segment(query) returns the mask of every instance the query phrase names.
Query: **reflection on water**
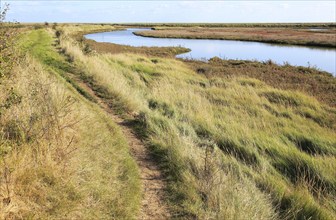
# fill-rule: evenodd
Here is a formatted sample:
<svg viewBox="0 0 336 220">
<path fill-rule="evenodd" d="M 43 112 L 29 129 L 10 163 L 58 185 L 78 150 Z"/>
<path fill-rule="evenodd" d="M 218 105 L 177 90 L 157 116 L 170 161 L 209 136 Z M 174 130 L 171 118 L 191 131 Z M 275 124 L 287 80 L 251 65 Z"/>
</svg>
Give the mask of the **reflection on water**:
<svg viewBox="0 0 336 220">
<path fill-rule="evenodd" d="M 329 29 L 324 28 L 326 29 L 318 28 L 312 28 L 308 30 L 313 31 L 328 31 Z"/>
<path fill-rule="evenodd" d="M 161 47 L 170 46 L 180 46 L 192 49 L 187 53 L 178 55 L 179 58 L 209 59 L 215 56 L 227 59 L 256 60 L 261 61 L 271 60 L 279 64 L 287 63 L 298 66 L 314 67 L 331 73 L 335 76 L 336 72 L 336 50 L 331 48 L 317 48 L 298 46 L 279 45 L 254 42 L 250 42 L 226 40 L 184 39 L 153 38 L 137 36 L 133 34 L 133 32 L 145 30 L 151 30 L 146 28 L 142 29 L 136 28 L 138 29 L 129 29 L 121 31 L 106 32 L 100 33 L 89 34 L 84 37 L 94 40 L 98 42 L 107 42 L 124 45 L 137 46 L 157 46 Z"/>
</svg>

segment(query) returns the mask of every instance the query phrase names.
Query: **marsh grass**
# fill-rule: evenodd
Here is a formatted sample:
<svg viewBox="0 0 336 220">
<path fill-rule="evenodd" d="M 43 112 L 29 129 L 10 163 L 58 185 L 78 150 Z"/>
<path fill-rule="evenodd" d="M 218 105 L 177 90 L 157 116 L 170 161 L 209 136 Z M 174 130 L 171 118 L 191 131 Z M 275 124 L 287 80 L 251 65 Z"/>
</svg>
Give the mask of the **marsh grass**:
<svg viewBox="0 0 336 220">
<path fill-rule="evenodd" d="M 237 77 L 258 79 L 254 81 L 250 79 L 247 81 L 243 81 L 240 83 L 256 87 L 260 86 L 261 81 L 273 87 L 285 90 L 299 91 L 314 97 L 321 102 L 326 104 L 332 107 L 336 106 L 335 99 L 336 101 L 335 93 L 336 79 L 331 74 L 311 68 L 301 67 L 296 67 L 288 65 L 278 65 L 267 62 L 262 63 L 260 62 L 241 60 L 224 60 L 217 57 L 210 59 L 209 63 L 190 60 L 185 62 L 196 72 L 207 77 L 215 84 L 219 77 L 224 79 Z M 317 112 L 313 113 L 307 109 L 301 112 L 302 115 L 313 118 L 315 117 Z M 335 124 L 335 121 L 328 121 L 319 117 L 315 120 L 321 120 L 325 123 Z M 332 116 L 336 112 L 333 108 L 328 110 Z M 277 97 L 273 97 L 274 101 L 282 101 Z M 274 96 L 280 96 L 280 94 L 274 94 Z M 328 108 L 326 105 L 321 108 Z M 270 93 L 268 98 L 272 98 Z"/>
<path fill-rule="evenodd" d="M 166 28 L 187 27 L 253 27 L 251 28 L 256 27 L 279 28 L 313 28 L 334 28 L 336 27 L 336 23 L 335 22 L 331 22 L 329 23 L 139 23 L 117 24 L 113 24 L 114 26 L 119 27 L 129 27 L 127 26 L 136 27 L 140 26 L 147 27 L 154 27 L 154 29 Z"/>
<path fill-rule="evenodd" d="M 335 29 L 331 26 L 326 25 L 322 31 L 311 31 L 309 26 L 302 25 L 301 27 L 293 25 L 292 26 L 272 26 L 258 26 L 224 27 L 205 27 L 200 26 L 192 27 L 194 26 L 182 27 L 169 27 L 159 26 L 154 29 L 154 31 L 139 31 L 134 34 L 147 37 L 166 38 L 174 38 L 197 39 L 206 39 L 229 40 L 249 41 L 270 43 L 273 44 L 281 44 L 298 45 L 328 47 L 336 48 L 335 37 Z"/>
<path fill-rule="evenodd" d="M 211 219 L 216 218 L 234 219 L 253 218 L 257 219 L 282 218 L 303 218 L 332 219 L 335 215 L 333 210 L 334 202 L 330 199 L 334 194 L 335 178 L 330 171 L 335 169 L 335 150 L 334 123 L 335 119 L 334 108 L 322 104 L 315 99 L 299 92 L 276 89 L 258 80 L 242 76 L 222 78 L 218 77 L 207 78 L 194 72 L 180 61 L 162 58 L 149 58 L 144 56 L 129 54 L 98 54 L 85 56 L 76 42 L 69 39 L 63 39 L 62 43 L 76 59 L 76 64 L 82 68 L 85 75 L 95 82 L 96 87 L 104 88 L 104 92 L 119 98 L 112 105 L 123 105 L 115 107 L 125 109 L 133 115 L 137 127 L 142 133 L 153 155 L 159 162 L 168 180 L 168 198 L 175 216 L 191 218 Z M 205 145 L 214 150 L 207 151 Z"/>
<path fill-rule="evenodd" d="M 45 123 L 51 128 L 47 138 L 36 139 L 45 150 L 37 151 L 26 140 L 27 134 L 16 120 L 30 121 L 30 110 L 6 111 L 11 117 L 2 118 L 6 125 L 2 131 L 4 143 L 0 148 L 6 150 L 6 159 L 2 166 L 2 198 L 5 216 L 40 218 L 49 217 L 72 218 L 132 218 L 139 205 L 139 187 L 137 170 L 133 161 L 129 156 L 125 142 L 118 129 L 105 114 L 80 94 L 75 81 L 70 81 L 66 78 L 77 77 L 92 88 L 134 126 L 144 140 L 163 171 L 168 182 L 167 196 L 173 216 L 177 218 L 222 219 L 335 219 L 335 145 L 335 110 L 333 105 L 328 106 L 303 93 L 273 87 L 266 83 L 242 74 L 229 77 L 206 77 L 193 70 L 183 62 L 172 59 L 131 54 L 102 54 L 94 52 L 85 53 L 85 44 L 73 38 L 74 34 L 83 31 L 97 30 L 97 26 L 56 25 L 64 33 L 53 40 L 54 30 L 32 30 L 22 45 L 35 58 L 28 61 L 28 68 L 21 68 L 27 78 L 14 79 L 9 86 L 18 82 L 33 82 L 46 78 L 47 86 L 42 87 L 53 91 L 48 103 L 59 108 L 69 95 L 77 100 L 69 106 L 71 110 L 54 128 L 52 123 Z M 32 102 L 33 108 L 39 110 L 40 105 L 24 98 L 36 90 L 28 90 L 24 83 L 18 83 L 11 95 L 1 96 L 2 103 L 13 102 L 17 106 Z M 61 163 L 56 163 L 58 156 L 55 146 L 66 147 L 69 143 L 74 152 L 61 154 Z M 61 132 L 56 131 L 64 124 L 79 121 Z M 53 41 L 59 39 L 57 45 L 63 52 L 52 47 Z M 28 191 L 27 184 L 32 185 L 34 190 Z M 16 111 L 24 115 L 16 118 Z M 67 55 L 74 58 L 70 63 Z M 50 74 L 55 77 L 49 81 Z M 20 183 L 14 179 L 25 180 Z M 32 210 L 38 210 L 34 216 Z"/>
</svg>

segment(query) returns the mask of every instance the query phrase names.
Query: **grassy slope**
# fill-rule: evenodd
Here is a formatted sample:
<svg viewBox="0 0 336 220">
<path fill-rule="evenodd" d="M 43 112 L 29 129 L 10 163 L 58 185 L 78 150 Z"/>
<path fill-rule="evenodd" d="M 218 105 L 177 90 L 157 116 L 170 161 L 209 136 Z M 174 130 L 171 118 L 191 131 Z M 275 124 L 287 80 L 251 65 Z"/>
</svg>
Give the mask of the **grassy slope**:
<svg viewBox="0 0 336 220">
<path fill-rule="evenodd" d="M 169 180 L 170 202 L 177 216 L 196 216 L 200 218 L 239 219 L 247 218 L 264 219 L 280 217 L 296 218 L 331 219 L 335 217 L 335 202 L 331 199 L 336 196 L 335 189 L 336 180 L 333 171 L 336 165 L 335 113 L 335 109 L 321 104 L 313 98 L 300 93 L 275 89 L 255 79 L 243 78 L 232 78 L 228 79 L 216 78 L 208 79 L 196 74 L 181 62 L 169 59 L 152 58 L 136 55 L 84 55 L 76 43 L 68 38 L 63 38 L 61 44 L 75 59 L 76 64 L 82 68 L 83 72 L 82 78 L 109 100 L 113 106 L 123 112 L 131 112 L 137 116 L 134 121 L 147 140 L 154 154 L 160 162 Z M 69 27 L 64 33 L 75 31 Z"/>
<path fill-rule="evenodd" d="M 246 219 L 296 218 L 331 219 L 335 218 L 335 188 L 336 180 L 333 171 L 336 167 L 335 108 L 329 107 L 302 93 L 275 89 L 257 80 L 244 77 L 234 77 L 227 79 L 213 77 L 209 79 L 197 74 L 181 62 L 170 59 L 147 57 L 133 54 L 103 55 L 92 53 L 88 55 L 83 54 L 81 45 L 70 38 L 72 33 L 95 27 L 64 26 L 60 44 L 64 55 L 59 55 L 51 45 L 53 41 L 51 30 L 35 30 L 23 38 L 23 47 L 34 57 L 27 60 L 18 69 L 16 78 L 1 86 L 2 92 L 13 86 L 16 93 L 6 100 L 6 94 L 0 94 L 1 103 L 15 102 L 18 92 L 24 99 L 8 109 L 2 109 L 1 126 L 1 150 L 8 152 L 1 165 L 1 175 L 8 178 L 0 182 L 2 189 L 6 189 L 7 179 L 12 183 L 9 192 L 12 201 L 8 204 L 6 192 L 1 194 L 1 217 L 68 218 L 132 218 L 138 209 L 139 195 L 138 175 L 134 162 L 129 156 L 125 142 L 119 130 L 102 111 L 88 100 L 95 100 L 71 79 L 76 75 L 90 85 L 118 111 L 133 122 L 135 127 L 143 136 L 165 172 L 169 182 L 169 196 L 171 208 L 176 216 L 189 218 Z M 39 134 L 40 129 L 49 131 L 40 136 L 34 136 L 34 130 Z"/>
<path fill-rule="evenodd" d="M 0 89 L 5 92 L 0 95 L 2 103 L 6 102 L 7 88 L 13 87 L 15 94 L 19 94 L 22 100 L 8 109 L 2 109 L 1 126 L 1 151 L 7 150 L 6 154 L 1 163 L 1 175 L 7 177 L 11 182 L 0 181 L 2 190 L 9 186 L 9 192 L 1 194 L 0 218 L 117 218 L 132 218 L 138 213 L 140 194 L 139 174 L 135 163 L 129 154 L 126 142 L 119 129 L 103 111 L 80 95 L 69 78 L 65 81 L 66 75 L 73 67 L 52 48 L 53 39 L 50 32 L 41 29 L 25 33 L 21 40 L 21 46 L 32 58 L 28 58 L 22 61 L 14 78 L 1 85 Z M 11 202 L 7 203 L 5 198 L 10 198 Z"/>
</svg>

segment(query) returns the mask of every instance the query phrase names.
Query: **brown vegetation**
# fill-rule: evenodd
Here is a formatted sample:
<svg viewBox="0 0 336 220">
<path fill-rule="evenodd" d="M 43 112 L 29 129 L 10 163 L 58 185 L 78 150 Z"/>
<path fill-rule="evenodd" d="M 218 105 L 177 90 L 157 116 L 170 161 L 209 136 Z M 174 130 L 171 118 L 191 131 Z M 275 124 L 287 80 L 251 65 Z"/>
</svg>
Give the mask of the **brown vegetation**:
<svg viewBox="0 0 336 220">
<path fill-rule="evenodd" d="M 334 28 L 336 27 L 336 23 L 330 22 L 326 22 L 328 23 L 135 23 L 117 24 L 113 24 L 114 26 L 121 27 L 140 27 L 138 26 L 145 27 L 228 27 L 226 28 L 233 27 L 255 27 L 276 28 Z"/>
<path fill-rule="evenodd" d="M 72 34 L 72 37 L 78 41 L 86 45 L 86 49 L 87 47 L 91 51 L 93 50 L 102 53 L 113 53 L 111 54 L 120 53 L 129 53 L 129 52 L 133 53 L 146 55 L 151 56 L 164 57 L 168 57 L 172 58 L 179 54 L 189 52 L 190 50 L 186 48 L 180 47 L 136 47 L 111 43 L 97 42 L 93 40 L 87 39 L 84 36 L 85 34 L 98 32 L 111 31 L 123 30 L 123 27 L 115 27 L 106 25 L 102 27 L 104 28 L 76 32 L 75 34 Z"/>
<path fill-rule="evenodd" d="M 189 51 L 189 49 L 181 47 L 135 47 L 110 43 L 99 43 L 95 41 L 86 39 L 85 42 L 94 50 L 98 51 L 102 53 L 127 53 L 129 52 L 151 56 L 165 57 L 169 57 L 173 58 L 174 57 L 178 54 L 184 53 Z"/>
<path fill-rule="evenodd" d="M 304 45 L 313 46 L 336 47 L 336 29 L 317 30 L 286 28 L 263 28 L 257 27 L 239 28 L 241 27 L 227 28 L 189 27 L 179 27 L 171 28 L 159 27 L 152 31 L 146 31 L 136 32 L 137 35 L 149 37 L 166 38 L 177 38 L 200 39 L 209 39 L 232 40 L 252 41 L 283 44 Z"/>
<path fill-rule="evenodd" d="M 313 68 L 297 67 L 288 65 L 280 66 L 270 61 L 264 62 L 263 63 L 254 61 L 232 60 L 224 60 L 217 58 L 212 58 L 208 63 L 200 61 L 190 60 L 186 60 L 185 62 L 198 73 L 204 75 L 208 78 L 212 79 L 218 77 L 224 78 L 241 77 L 249 77 L 264 81 L 265 82 L 273 87 L 281 89 L 287 89 L 299 91 L 305 93 L 314 97 L 320 101 L 333 107 L 336 107 L 336 78 L 327 73 L 319 71 Z"/>
</svg>

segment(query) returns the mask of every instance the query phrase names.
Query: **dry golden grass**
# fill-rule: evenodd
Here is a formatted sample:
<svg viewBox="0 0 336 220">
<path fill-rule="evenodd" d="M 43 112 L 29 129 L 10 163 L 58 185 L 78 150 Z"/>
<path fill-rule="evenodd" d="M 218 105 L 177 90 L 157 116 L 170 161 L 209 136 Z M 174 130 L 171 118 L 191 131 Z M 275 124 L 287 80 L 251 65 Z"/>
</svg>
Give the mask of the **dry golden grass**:
<svg viewBox="0 0 336 220">
<path fill-rule="evenodd" d="M 53 132 L 47 132 L 45 138 L 37 138 L 39 145 L 33 145 L 25 140 L 21 146 L 8 150 L 1 170 L 2 208 L 4 217 L 47 218 L 133 218 L 138 206 L 139 187 L 137 170 L 126 149 L 125 143 L 119 131 L 106 115 L 79 95 L 73 87 L 71 80 L 67 79 L 68 83 L 63 79 L 67 71 L 78 71 L 78 76 L 123 116 L 128 118 L 140 136 L 142 136 L 163 170 L 168 181 L 168 199 L 174 217 L 195 219 L 333 219 L 335 215 L 335 177 L 332 172 L 335 168 L 335 109 L 299 92 L 276 89 L 258 80 L 244 76 L 225 78 L 217 77 L 207 78 L 198 74 L 181 61 L 170 59 L 129 54 L 114 54 L 84 53 L 86 46 L 72 38 L 73 34 L 81 31 L 96 30 L 97 26 L 69 26 L 57 27 L 63 32 L 59 39 L 60 50 L 65 56 L 60 55 L 51 47 L 53 31 L 35 30 L 28 35 L 25 47 L 39 63 L 29 60 L 19 75 L 5 86 L 15 86 L 11 101 L 16 104 L 16 93 L 29 97 L 35 92 L 26 83 L 42 81 L 52 99 L 43 99 L 45 92 L 37 92 L 42 101 L 36 102 L 25 99 L 12 107 L 16 111 L 6 111 L 11 116 L 1 118 L 2 128 L 17 129 L 7 119 L 22 119 L 29 125 L 31 113 L 37 111 L 48 123 L 52 117 L 39 109 L 59 109 L 70 94 L 76 101 L 69 106 L 70 112 L 59 119 L 56 124 L 38 122 L 37 127 L 49 126 Z M 60 150 L 69 145 L 74 151 L 70 154 Z M 8 129 L 2 129 L 3 140 L 8 140 Z M 31 102 L 34 111 L 22 110 Z M 61 131 L 62 127 L 72 121 L 77 122 Z M 11 137 L 22 138 L 15 131 Z M 10 96 L 3 95 L 2 104 Z M 42 146 L 37 152 L 33 146 Z M 21 179 L 26 181 L 7 182 Z M 8 194 L 13 202 L 8 202 Z M 63 111 L 45 111 L 59 113 Z M 12 166 L 18 170 L 11 171 Z M 52 77 L 45 72 L 52 73 Z"/>
<path fill-rule="evenodd" d="M 127 144 L 119 129 L 103 111 L 93 104 L 82 98 L 64 79 L 60 77 L 55 69 L 46 68 L 39 59 L 36 48 L 30 48 L 34 58 L 25 58 L 15 70 L 15 76 L 5 80 L 1 84 L 0 100 L 2 104 L 11 103 L 1 108 L 0 125 L 1 156 L 0 173 L 1 177 L 0 186 L 0 219 L 33 218 L 73 218 L 77 219 L 108 218 L 116 219 L 125 218 L 133 218 L 137 213 L 139 206 L 140 188 L 138 171 L 134 160 L 130 157 Z M 23 45 L 28 40 L 35 41 L 38 35 L 27 34 L 23 40 Z"/>
<path fill-rule="evenodd" d="M 243 77 L 255 78 L 264 82 L 273 87 L 281 89 L 299 91 L 314 97 L 321 102 L 334 107 L 336 106 L 336 95 L 335 91 L 336 85 L 336 78 L 330 74 L 313 68 L 298 67 L 287 65 L 280 66 L 270 61 L 266 62 L 261 62 L 237 60 L 223 60 L 218 58 L 214 58 L 207 62 L 192 60 L 185 61 L 190 67 L 198 73 L 205 76 L 210 79 L 222 78 Z"/>
<path fill-rule="evenodd" d="M 169 181 L 169 191 L 171 206 L 175 215 L 193 217 L 204 219 L 223 218 L 227 219 L 248 218 L 263 219 L 278 218 L 319 218 L 332 219 L 335 215 L 333 209 L 334 203 L 331 198 L 335 195 L 335 179 L 329 171 L 335 168 L 335 143 L 334 132 L 335 110 L 302 93 L 275 89 L 256 79 L 234 77 L 225 79 L 216 77 L 209 79 L 197 74 L 180 61 L 169 59 L 147 57 L 130 54 L 107 55 L 98 54 L 84 55 L 81 51 L 80 45 L 68 38 L 63 38 L 60 43 L 75 59 L 75 63 L 82 69 L 83 79 L 95 86 L 111 103 L 114 108 L 133 113 L 138 131 L 145 137 L 153 154 L 160 161 Z"/>
</svg>

